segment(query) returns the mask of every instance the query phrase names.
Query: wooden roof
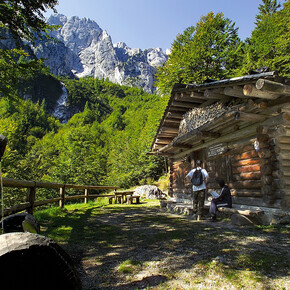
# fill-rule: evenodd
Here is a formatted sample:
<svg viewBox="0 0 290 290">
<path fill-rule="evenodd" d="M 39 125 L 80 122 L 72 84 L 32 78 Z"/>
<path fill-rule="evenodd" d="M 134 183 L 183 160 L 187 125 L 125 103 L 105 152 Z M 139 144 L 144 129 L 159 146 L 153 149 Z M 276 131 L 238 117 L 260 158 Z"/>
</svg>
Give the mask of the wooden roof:
<svg viewBox="0 0 290 290">
<path fill-rule="evenodd" d="M 172 90 L 170 99 L 161 120 L 152 144 L 150 154 L 157 154 L 169 156 L 181 150 L 192 148 L 195 143 L 213 140 L 221 136 L 221 131 L 228 127 L 234 130 L 235 126 L 239 129 L 264 120 L 269 117 L 277 115 L 277 111 L 273 107 L 290 102 L 290 80 L 285 78 L 278 77 L 274 72 L 268 72 L 229 79 L 200 84 L 175 84 Z M 236 99 L 239 104 L 215 119 L 206 123 L 182 136 L 178 136 L 180 123 L 186 113 L 194 108 L 201 107 L 206 107 L 217 102 L 227 103 Z"/>
</svg>

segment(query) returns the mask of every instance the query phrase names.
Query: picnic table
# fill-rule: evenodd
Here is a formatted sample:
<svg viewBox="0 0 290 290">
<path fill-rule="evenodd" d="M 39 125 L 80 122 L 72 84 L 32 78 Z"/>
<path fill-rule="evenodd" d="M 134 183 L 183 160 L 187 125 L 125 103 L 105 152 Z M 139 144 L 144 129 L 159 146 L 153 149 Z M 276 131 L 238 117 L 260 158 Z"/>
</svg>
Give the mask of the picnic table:
<svg viewBox="0 0 290 290">
<path fill-rule="evenodd" d="M 131 204 L 135 202 L 136 204 L 140 203 L 140 196 L 133 196 L 134 191 L 114 191 L 114 196 L 110 197 L 109 199 L 109 203 L 112 204 L 114 200 L 117 205 L 117 203 L 121 204 L 126 203 Z"/>
</svg>

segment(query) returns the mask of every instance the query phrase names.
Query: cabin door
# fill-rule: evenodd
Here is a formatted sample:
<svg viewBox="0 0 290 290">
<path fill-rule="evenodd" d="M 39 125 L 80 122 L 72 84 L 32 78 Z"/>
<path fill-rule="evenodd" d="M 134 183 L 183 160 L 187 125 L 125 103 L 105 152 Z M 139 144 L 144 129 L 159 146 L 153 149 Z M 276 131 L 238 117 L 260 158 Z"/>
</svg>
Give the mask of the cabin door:
<svg viewBox="0 0 290 290">
<path fill-rule="evenodd" d="M 231 179 L 232 174 L 231 161 L 230 156 L 223 156 L 218 158 L 214 161 L 215 165 L 212 169 L 215 170 L 215 175 L 216 177 L 224 179 L 225 182 L 228 183 L 230 182 L 232 178 Z"/>
</svg>

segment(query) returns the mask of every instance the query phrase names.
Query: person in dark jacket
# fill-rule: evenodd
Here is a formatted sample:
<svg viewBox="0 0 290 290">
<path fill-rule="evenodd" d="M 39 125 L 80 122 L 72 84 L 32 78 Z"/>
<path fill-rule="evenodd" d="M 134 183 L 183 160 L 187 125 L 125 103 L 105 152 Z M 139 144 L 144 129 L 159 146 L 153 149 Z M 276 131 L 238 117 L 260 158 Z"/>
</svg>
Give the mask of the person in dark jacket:
<svg viewBox="0 0 290 290">
<path fill-rule="evenodd" d="M 211 218 L 210 216 L 210 221 L 215 221 L 216 219 L 216 212 L 217 212 L 219 207 L 227 207 L 231 208 L 232 206 L 232 200 L 230 191 L 227 185 L 225 185 L 225 181 L 222 179 L 216 179 L 216 181 L 219 185 L 221 188 L 220 194 L 219 197 L 215 198 L 212 199 L 209 211 Z"/>
</svg>

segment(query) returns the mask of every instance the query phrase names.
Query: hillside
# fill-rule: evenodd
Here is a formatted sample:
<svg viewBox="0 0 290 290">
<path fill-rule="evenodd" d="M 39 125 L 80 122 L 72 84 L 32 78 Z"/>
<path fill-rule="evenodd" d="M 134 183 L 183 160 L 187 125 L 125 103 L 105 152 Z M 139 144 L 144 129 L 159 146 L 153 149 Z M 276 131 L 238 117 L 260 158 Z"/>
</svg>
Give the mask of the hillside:
<svg viewBox="0 0 290 290">
<path fill-rule="evenodd" d="M 152 181 L 159 178 L 164 169 L 164 160 L 158 157 L 145 155 L 149 149 L 158 124 L 168 99 L 144 92 L 140 89 L 117 85 L 110 82 L 91 78 L 84 78 L 79 80 L 63 79 L 68 92 L 67 101 L 70 108 L 77 108 L 81 111 L 75 114 L 66 124 L 62 124 L 54 117 L 47 113 L 45 101 L 35 104 L 29 100 L 20 100 L 16 102 L 6 99 L 0 99 L 0 133 L 8 137 L 9 142 L 3 160 L 3 168 L 4 176 L 13 178 L 82 184 L 104 184 L 128 187 Z M 11 200 L 16 198 L 11 196 Z"/>
</svg>

